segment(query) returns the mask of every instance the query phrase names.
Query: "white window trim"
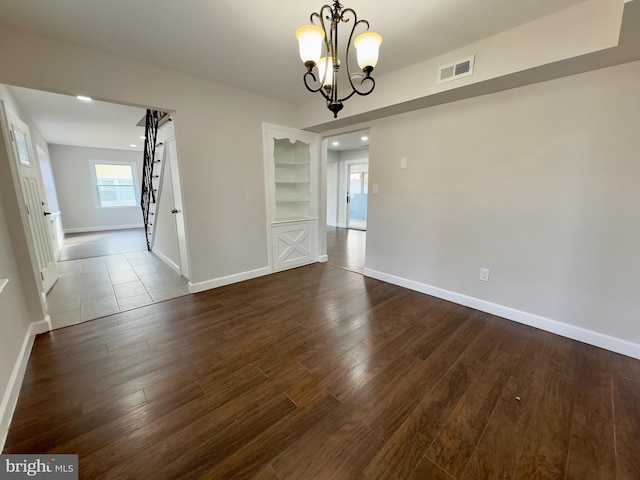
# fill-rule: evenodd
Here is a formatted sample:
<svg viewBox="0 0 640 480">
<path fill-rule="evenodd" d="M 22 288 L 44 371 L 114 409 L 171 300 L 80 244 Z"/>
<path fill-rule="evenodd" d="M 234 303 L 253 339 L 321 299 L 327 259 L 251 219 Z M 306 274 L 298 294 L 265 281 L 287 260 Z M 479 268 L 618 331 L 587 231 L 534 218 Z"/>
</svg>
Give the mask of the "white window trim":
<svg viewBox="0 0 640 480">
<path fill-rule="evenodd" d="M 137 164 L 134 162 L 128 162 L 104 160 L 89 160 L 91 174 L 92 186 L 96 208 L 100 210 L 108 210 L 113 209 L 117 210 L 128 209 L 140 209 L 140 195 L 137 174 Z M 126 165 L 131 167 L 133 176 L 133 185 L 134 189 L 135 205 L 111 206 L 102 206 L 98 190 L 96 171 L 95 166 L 96 164 L 105 165 Z"/>
</svg>

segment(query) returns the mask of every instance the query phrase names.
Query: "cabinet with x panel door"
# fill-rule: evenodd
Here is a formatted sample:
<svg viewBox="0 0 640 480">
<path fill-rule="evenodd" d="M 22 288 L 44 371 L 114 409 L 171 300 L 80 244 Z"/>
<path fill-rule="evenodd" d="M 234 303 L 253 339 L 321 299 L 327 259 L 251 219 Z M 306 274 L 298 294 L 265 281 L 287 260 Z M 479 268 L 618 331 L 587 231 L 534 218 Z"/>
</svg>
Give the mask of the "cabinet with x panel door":
<svg viewBox="0 0 640 480">
<path fill-rule="evenodd" d="M 314 133 L 263 123 L 265 179 L 267 209 L 270 267 L 275 271 L 296 267 L 316 261 L 317 204 L 318 150 L 318 136 Z"/>
</svg>

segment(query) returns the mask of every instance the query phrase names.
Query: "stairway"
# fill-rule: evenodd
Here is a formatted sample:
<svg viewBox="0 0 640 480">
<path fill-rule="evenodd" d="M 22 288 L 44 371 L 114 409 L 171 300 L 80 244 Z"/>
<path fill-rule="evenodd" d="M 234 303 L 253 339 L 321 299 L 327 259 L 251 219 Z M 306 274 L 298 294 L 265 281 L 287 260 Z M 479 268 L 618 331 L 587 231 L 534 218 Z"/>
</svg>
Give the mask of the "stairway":
<svg viewBox="0 0 640 480">
<path fill-rule="evenodd" d="M 145 141 L 141 201 L 147 248 L 150 252 L 152 250 L 154 230 L 153 226 L 156 207 L 161 180 L 161 163 L 163 156 L 164 147 L 162 143 L 157 143 L 157 137 L 158 129 L 169 117 L 168 113 L 160 111 L 148 109 L 146 114 L 145 127 Z"/>
</svg>

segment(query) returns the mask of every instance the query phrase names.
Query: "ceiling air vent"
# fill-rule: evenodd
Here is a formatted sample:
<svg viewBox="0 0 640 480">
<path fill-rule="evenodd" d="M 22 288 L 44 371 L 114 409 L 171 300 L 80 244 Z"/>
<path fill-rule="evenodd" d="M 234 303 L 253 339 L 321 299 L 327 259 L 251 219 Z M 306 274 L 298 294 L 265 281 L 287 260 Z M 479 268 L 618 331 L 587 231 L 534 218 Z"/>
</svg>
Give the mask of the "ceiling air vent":
<svg viewBox="0 0 640 480">
<path fill-rule="evenodd" d="M 441 83 L 464 77 L 472 75 L 473 71 L 475 56 L 469 57 L 447 65 L 441 66 L 439 69 L 439 75 L 437 83 Z"/>
</svg>

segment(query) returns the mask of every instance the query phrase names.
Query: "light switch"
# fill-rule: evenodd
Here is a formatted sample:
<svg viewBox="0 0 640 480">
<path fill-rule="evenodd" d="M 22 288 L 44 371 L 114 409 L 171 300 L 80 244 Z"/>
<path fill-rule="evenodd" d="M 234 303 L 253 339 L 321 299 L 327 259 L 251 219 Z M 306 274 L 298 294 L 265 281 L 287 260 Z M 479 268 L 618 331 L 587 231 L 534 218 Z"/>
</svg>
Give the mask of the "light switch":
<svg viewBox="0 0 640 480">
<path fill-rule="evenodd" d="M 486 268 L 481 268 L 480 271 L 479 279 L 482 281 L 488 282 L 490 277 L 490 269 Z"/>
<path fill-rule="evenodd" d="M 374 194 L 378 194 L 379 188 L 378 189 L 378 184 L 372 184 L 372 193 Z"/>
<path fill-rule="evenodd" d="M 400 168 L 402 169 L 406 169 L 407 167 L 407 157 L 402 157 L 400 160 Z"/>
</svg>

